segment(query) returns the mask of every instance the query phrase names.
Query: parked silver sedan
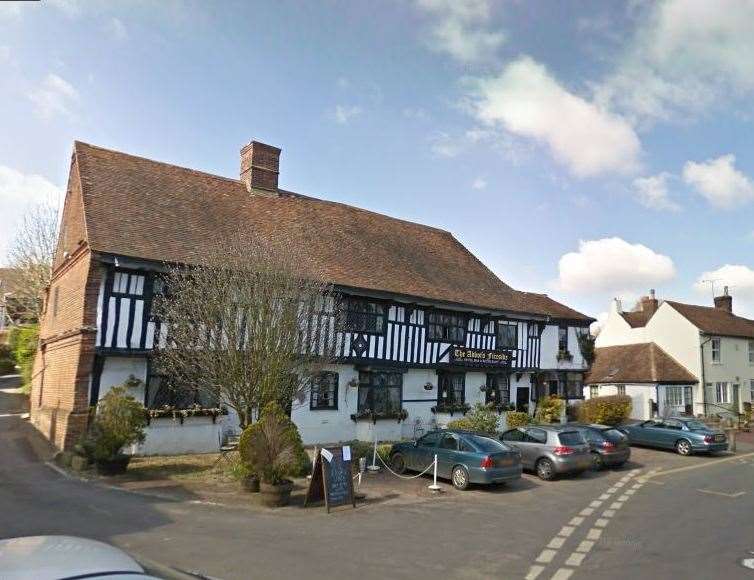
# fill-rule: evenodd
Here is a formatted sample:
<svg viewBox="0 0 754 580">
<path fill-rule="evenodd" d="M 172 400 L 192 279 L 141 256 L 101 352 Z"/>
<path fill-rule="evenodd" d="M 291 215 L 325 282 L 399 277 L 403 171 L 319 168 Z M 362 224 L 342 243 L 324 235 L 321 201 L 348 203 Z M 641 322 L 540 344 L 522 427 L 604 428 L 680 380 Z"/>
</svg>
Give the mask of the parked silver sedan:
<svg viewBox="0 0 754 580">
<path fill-rule="evenodd" d="M 583 472 L 591 468 L 592 463 L 590 447 L 582 433 L 572 427 L 556 425 L 535 425 L 515 428 L 504 432 L 500 437 L 503 442 L 521 451 L 523 468 L 534 471 L 542 480 L 550 480 L 561 474 L 571 473 L 575 474 Z"/>
</svg>

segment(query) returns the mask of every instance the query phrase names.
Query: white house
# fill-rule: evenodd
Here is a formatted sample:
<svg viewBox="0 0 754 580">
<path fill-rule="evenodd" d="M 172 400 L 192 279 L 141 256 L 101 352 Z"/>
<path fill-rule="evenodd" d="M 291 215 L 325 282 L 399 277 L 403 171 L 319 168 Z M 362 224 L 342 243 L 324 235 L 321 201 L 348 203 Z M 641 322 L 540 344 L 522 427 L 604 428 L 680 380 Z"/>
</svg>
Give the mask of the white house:
<svg viewBox="0 0 754 580">
<path fill-rule="evenodd" d="M 112 386 L 127 383 L 132 394 L 158 415 L 167 404 L 171 410 L 151 421 L 142 453 L 168 453 L 216 450 L 226 433 L 238 427 L 234 416 L 216 414 L 191 385 L 171 385 L 171 378 L 157 375 L 151 362 L 155 345 L 164 344 L 169 331 L 151 311 L 153 298 L 162 291 L 161 272 L 167 263 L 191 264 L 197 248 L 224 232 L 253 231 L 262 239 L 282 238 L 296 247 L 303 261 L 328 277 L 346 308 L 341 316 L 325 308 L 313 315 L 301 338 L 307 355 L 321 353 L 311 348 L 321 334 L 336 338 L 330 364 L 304 399 L 292 402 L 291 414 L 305 443 L 324 443 L 358 439 L 402 439 L 455 419 L 476 402 L 494 403 L 501 410 L 511 405 L 531 412 L 538 397 L 547 392 L 581 399 L 583 375 L 587 368 L 579 347 L 579 337 L 594 320 L 544 295 L 515 290 L 500 280 L 447 231 L 280 189 L 278 183 L 280 149 L 254 141 L 241 150 L 240 179 L 229 179 L 76 142 L 52 278 L 41 326 L 41 342 L 31 400 L 33 423 L 60 447 L 70 447 L 86 425 L 88 405 L 95 405 Z M 180 420 L 169 415 L 191 406 L 196 412 Z"/>
<path fill-rule="evenodd" d="M 754 321 L 735 315 L 732 310 L 732 299 L 726 286 L 723 295 L 715 297 L 713 307 L 698 306 L 668 300 L 658 301 L 653 290 L 648 297 L 643 297 L 632 311 L 623 311 L 619 300 L 614 300 L 607 320 L 596 339 L 595 367 L 585 387 L 586 394 L 607 393 L 617 384 L 633 384 L 632 393 L 643 392 L 642 400 L 651 399 L 656 405 L 656 411 L 661 415 L 683 411 L 699 415 L 723 415 L 742 412 L 743 404 L 754 398 Z M 654 345 L 636 351 L 608 348 L 636 344 Z M 648 407 L 639 402 L 637 417 L 645 417 Z M 610 381 L 610 369 L 615 369 L 624 380 Z M 682 377 L 677 366 L 682 367 L 691 377 Z M 625 374 L 623 364 L 632 367 L 632 373 Z M 626 360 L 627 352 L 640 360 Z M 658 368 L 654 366 L 661 359 L 666 366 Z M 669 373 L 666 377 L 660 371 L 664 368 Z M 666 383 L 668 378 L 679 379 Z"/>
</svg>

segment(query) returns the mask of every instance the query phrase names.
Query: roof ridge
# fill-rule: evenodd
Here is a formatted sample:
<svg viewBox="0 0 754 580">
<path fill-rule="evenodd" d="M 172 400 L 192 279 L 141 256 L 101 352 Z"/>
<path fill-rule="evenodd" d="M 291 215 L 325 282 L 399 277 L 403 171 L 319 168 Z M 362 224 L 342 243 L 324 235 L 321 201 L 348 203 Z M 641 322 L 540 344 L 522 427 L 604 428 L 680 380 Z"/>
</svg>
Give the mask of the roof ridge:
<svg viewBox="0 0 754 580">
<path fill-rule="evenodd" d="M 723 315 L 728 315 L 735 318 L 749 322 L 754 323 L 754 319 L 747 318 L 720 308 L 713 306 L 708 306 L 695 304 L 691 304 L 677 301 L 669 300 L 664 301 L 672 305 L 679 305 L 683 307 L 702 309 L 713 312 Z"/>
</svg>

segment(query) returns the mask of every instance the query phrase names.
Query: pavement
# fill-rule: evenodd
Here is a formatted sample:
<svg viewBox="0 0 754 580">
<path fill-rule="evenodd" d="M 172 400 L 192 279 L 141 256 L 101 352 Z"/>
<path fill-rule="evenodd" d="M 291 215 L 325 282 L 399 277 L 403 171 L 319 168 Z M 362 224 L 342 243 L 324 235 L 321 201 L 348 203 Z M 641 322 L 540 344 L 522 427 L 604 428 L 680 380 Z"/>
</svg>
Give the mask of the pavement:
<svg viewBox="0 0 754 580">
<path fill-rule="evenodd" d="M 279 511 L 244 510 L 188 499 L 179 500 L 128 491 L 68 477 L 44 464 L 51 451 L 21 416 L 0 413 L 0 538 L 37 534 L 71 534 L 104 540 L 141 557 L 186 570 L 197 570 L 221 579 L 334 578 L 443 578 L 466 579 L 497 578 L 627 578 L 649 573 L 659 578 L 705 578 L 718 577 L 754 579 L 754 570 L 745 570 L 739 563 L 754 546 L 754 447 L 739 446 L 738 456 L 688 457 L 637 448 L 628 467 L 545 483 L 529 475 L 510 485 L 397 502 L 385 501 L 340 508 L 328 515 L 323 508 L 301 508 Z"/>
</svg>

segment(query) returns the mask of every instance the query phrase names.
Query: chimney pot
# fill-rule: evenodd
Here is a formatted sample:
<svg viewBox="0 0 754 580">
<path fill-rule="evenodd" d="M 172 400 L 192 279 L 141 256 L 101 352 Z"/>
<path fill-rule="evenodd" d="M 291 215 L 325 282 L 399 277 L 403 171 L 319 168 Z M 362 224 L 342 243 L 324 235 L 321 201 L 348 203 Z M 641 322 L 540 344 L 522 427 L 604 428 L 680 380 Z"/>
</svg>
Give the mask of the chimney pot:
<svg viewBox="0 0 754 580">
<path fill-rule="evenodd" d="M 250 193 L 271 196 L 276 196 L 278 192 L 279 160 L 281 149 L 256 141 L 252 141 L 240 150 L 240 178 Z"/>
<path fill-rule="evenodd" d="M 726 311 L 732 314 L 732 296 L 729 295 L 729 287 L 725 285 L 723 295 L 714 297 L 714 304 L 715 308 L 721 309 Z"/>
</svg>

